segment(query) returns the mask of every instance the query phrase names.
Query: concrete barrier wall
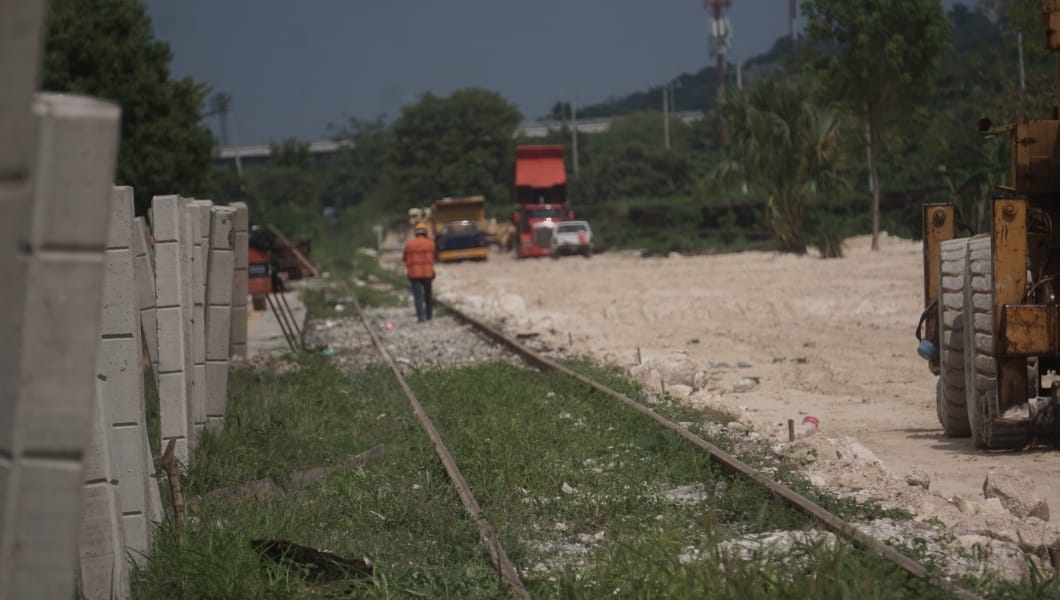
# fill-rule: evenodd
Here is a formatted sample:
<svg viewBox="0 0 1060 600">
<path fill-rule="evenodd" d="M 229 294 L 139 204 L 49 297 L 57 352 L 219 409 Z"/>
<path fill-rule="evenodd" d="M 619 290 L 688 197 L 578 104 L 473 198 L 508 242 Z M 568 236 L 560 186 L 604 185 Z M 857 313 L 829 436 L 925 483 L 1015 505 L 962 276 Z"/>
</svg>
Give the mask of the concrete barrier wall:
<svg viewBox="0 0 1060 600">
<path fill-rule="evenodd" d="M 186 465 L 192 458 L 196 428 L 223 421 L 227 400 L 227 368 L 232 332 L 240 329 L 231 320 L 232 291 L 237 290 L 237 210 L 173 196 L 155 197 L 152 223 L 133 217 L 133 189 L 113 187 L 120 123 L 120 108 L 88 97 L 35 93 L 45 8 L 43 0 L 0 0 L 0 229 L 0 393 L 0 600 L 51 598 L 127 598 L 131 563 L 149 556 L 154 528 L 164 519 L 144 407 L 145 358 L 159 390 L 162 441 L 177 440 L 177 458 Z M 246 220 L 243 206 L 243 263 L 245 272 Z"/>
</svg>

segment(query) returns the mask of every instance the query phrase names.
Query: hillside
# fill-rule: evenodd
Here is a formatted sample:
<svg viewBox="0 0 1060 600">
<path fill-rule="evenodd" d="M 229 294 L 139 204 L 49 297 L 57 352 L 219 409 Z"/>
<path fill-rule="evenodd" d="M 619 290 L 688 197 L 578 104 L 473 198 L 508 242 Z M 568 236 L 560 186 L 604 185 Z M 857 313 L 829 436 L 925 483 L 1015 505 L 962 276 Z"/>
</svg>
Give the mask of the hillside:
<svg viewBox="0 0 1060 600">
<path fill-rule="evenodd" d="M 944 78 L 952 69 L 952 64 L 962 54 L 973 51 L 988 51 L 1000 43 L 1000 29 L 994 18 L 961 4 L 954 4 L 948 11 L 953 27 L 951 34 L 952 52 L 944 58 L 941 71 Z M 716 66 L 712 62 L 695 73 L 682 73 L 673 78 L 676 83 L 674 98 L 676 111 L 708 111 L 713 108 L 718 91 Z M 578 118 L 609 117 L 661 109 L 662 85 L 622 95 L 613 96 L 602 102 L 587 105 L 578 109 Z M 742 80 L 746 85 L 781 70 L 795 61 L 795 54 L 790 36 L 785 35 L 778 38 L 767 52 L 753 57 L 742 64 Z M 725 76 L 728 86 L 736 83 L 736 63 L 727 63 Z M 551 118 L 558 120 L 565 118 L 566 106 L 558 103 L 551 108 Z"/>
</svg>

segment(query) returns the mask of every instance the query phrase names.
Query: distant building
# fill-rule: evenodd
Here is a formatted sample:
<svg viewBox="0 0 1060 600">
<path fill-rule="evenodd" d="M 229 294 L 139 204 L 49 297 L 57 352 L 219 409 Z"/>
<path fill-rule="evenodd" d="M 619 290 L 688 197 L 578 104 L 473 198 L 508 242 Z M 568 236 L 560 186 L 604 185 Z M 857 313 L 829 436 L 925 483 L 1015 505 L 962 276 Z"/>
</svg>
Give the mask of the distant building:
<svg viewBox="0 0 1060 600">
<path fill-rule="evenodd" d="M 237 156 L 244 168 L 266 164 L 272 156 L 272 145 L 257 145 L 221 148 L 214 160 L 215 165 L 233 164 Z M 551 132 L 560 131 L 571 124 L 561 121 L 545 120 L 521 124 L 514 137 L 533 138 L 546 136 Z M 317 162 L 323 162 L 342 147 L 353 145 L 347 141 L 340 142 L 326 140 L 309 143 L 309 152 Z M 577 121 L 577 130 L 581 133 L 602 133 L 608 131 L 612 120 L 619 117 L 608 117 L 582 120 Z M 696 111 L 672 112 L 672 118 L 688 123 L 702 119 L 704 113 Z"/>
</svg>

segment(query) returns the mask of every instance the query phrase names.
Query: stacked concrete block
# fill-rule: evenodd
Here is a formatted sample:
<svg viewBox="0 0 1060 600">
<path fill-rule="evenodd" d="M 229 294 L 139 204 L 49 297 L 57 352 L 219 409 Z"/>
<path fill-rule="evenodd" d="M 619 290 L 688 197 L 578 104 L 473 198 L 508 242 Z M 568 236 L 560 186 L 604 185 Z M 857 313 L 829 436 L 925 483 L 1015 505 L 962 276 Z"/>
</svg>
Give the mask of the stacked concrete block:
<svg viewBox="0 0 1060 600">
<path fill-rule="evenodd" d="M 195 295 L 194 260 L 194 243 L 196 232 L 197 215 L 187 205 L 187 200 L 181 199 L 181 216 L 180 271 L 184 284 L 181 289 L 181 304 L 184 327 L 183 331 L 184 339 L 185 413 L 185 429 L 187 434 L 188 452 L 187 461 L 192 457 L 196 443 L 194 381 L 194 299 Z"/>
<path fill-rule="evenodd" d="M 4 317 L 22 323 L 18 367 L 5 366 L 5 416 L 0 442 L 9 460 L 7 478 L 1 490 L 4 511 L 0 523 L 0 598 L 72 598 L 83 488 L 82 460 L 90 430 L 103 274 L 103 255 L 118 138 L 120 110 L 112 104 L 75 96 L 42 95 L 33 103 L 39 125 L 30 226 L 15 229 L 3 242 L 17 246 L 22 267 L 14 269 L 15 280 L 5 278 L 3 287 L 25 296 L 13 315 L 5 309 Z M 24 10 L 1 3 L 0 31 L 8 32 L 8 15 Z M 0 210 L 20 212 L 5 201 Z M 28 56 L 34 57 L 36 48 L 26 48 Z"/>
<path fill-rule="evenodd" d="M 207 365 L 207 416 L 210 426 L 219 428 L 223 423 L 227 401 L 228 361 L 230 350 L 230 342 L 232 307 L 232 297 L 235 254 L 233 250 L 236 210 L 228 207 L 214 207 L 211 220 L 207 285 L 206 354 Z"/>
<path fill-rule="evenodd" d="M 133 204 L 131 187 L 114 189 L 107 239 L 99 347 L 96 363 L 96 393 L 90 442 L 83 462 L 85 481 L 85 510 L 82 517 L 80 547 L 82 595 L 87 598 L 109 598 L 127 592 L 128 572 L 125 562 L 125 544 L 144 554 L 148 546 L 148 528 L 145 515 L 147 493 L 144 477 L 147 468 L 142 451 L 145 430 L 139 338 L 136 334 L 139 319 L 131 248 Z"/>
<path fill-rule="evenodd" d="M 208 394 L 206 377 L 206 283 L 211 201 L 194 200 L 188 203 L 188 209 L 194 217 L 193 252 L 193 288 L 192 337 L 193 372 L 192 387 L 193 425 L 197 433 L 205 427 L 207 419 L 206 408 Z"/>
<path fill-rule="evenodd" d="M 246 204 L 241 202 L 235 202 L 229 206 L 235 210 L 233 245 L 235 262 L 233 276 L 230 345 L 230 355 L 236 357 L 247 357 L 247 309 L 248 287 L 248 245 L 249 227 L 248 208 Z"/>
<path fill-rule="evenodd" d="M 134 221 L 132 236 L 133 240 L 135 279 L 138 292 L 140 327 L 143 343 L 146 349 L 157 388 L 158 350 L 154 265 L 153 253 L 148 243 L 149 233 L 145 219 L 138 216 Z"/>
<path fill-rule="evenodd" d="M 189 451 L 187 367 L 190 347 L 186 341 L 185 298 L 190 279 L 184 275 L 186 270 L 184 247 L 188 239 L 183 199 L 178 196 L 155 196 L 152 201 L 153 224 L 154 228 L 155 284 L 158 359 L 157 376 L 160 413 L 161 447 L 165 447 L 170 440 L 175 440 L 175 457 L 187 464 Z"/>
<path fill-rule="evenodd" d="M 120 485 L 120 513 L 126 548 L 131 558 L 144 557 L 149 549 L 152 524 L 160 519 L 158 508 L 152 505 L 154 479 L 149 476 L 153 470 L 153 461 L 145 451 L 148 446 L 144 397 L 139 309 L 141 292 L 136 284 L 132 242 L 137 229 L 133 219 L 133 192 L 130 187 L 115 188 L 108 239 L 100 347 L 97 363 L 97 384 L 102 407 L 106 412 L 112 478 Z"/>
<path fill-rule="evenodd" d="M 37 558 L 14 553 L 18 546 L 19 481 L 12 481 L 21 449 L 16 446 L 16 410 L 18 403 L 19 360 L 25 297 L 26 263 L 20 249 L 29 228 L 29 209 L 31 205 L 35 126 L 31 111 L 33 93 L 37 86 L 44 7 L 44 0 L 0 0 L 0 83 L 0 151 L 0 296 L 0 382 L 5 382 L 0 387 L 0 599 L 7 600 L 24 594 L 28 597 L 44 597 L 49 590 L 57 597 L 71 597 L 73 590 L 72 581 L 63 580 L 60 585 L 33 590 L 31 578 L 17 577 L 23 569 L 35 569 L 31 576 L 39 578 L 46 574 Z M 61 550 L 73 551 L 70 547 L 62 546 L 61 539 L 53 540 L 52 546 Z"/>
</svg>

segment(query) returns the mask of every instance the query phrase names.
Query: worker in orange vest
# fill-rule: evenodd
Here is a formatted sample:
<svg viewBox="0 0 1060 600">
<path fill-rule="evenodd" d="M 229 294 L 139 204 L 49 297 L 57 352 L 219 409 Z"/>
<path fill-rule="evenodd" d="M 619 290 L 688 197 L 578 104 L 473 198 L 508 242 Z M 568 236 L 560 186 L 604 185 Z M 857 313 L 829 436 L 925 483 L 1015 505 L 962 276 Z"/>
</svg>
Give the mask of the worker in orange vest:
<svg viewBox="0 0 1060 600">
<path fill-rule="evenodd" d="M 415 237 L 405 244 L 403 260 L 407 269 L 407 277 L 411 286 L 418 321 L 431 320 L 433 308 L 432 289 L 432 282 L 435 277 L 434 262 L 436 250 L 434 242 L 427 237 L 427 226 L 423 222 L 415 225 Z"/>
</svg>

